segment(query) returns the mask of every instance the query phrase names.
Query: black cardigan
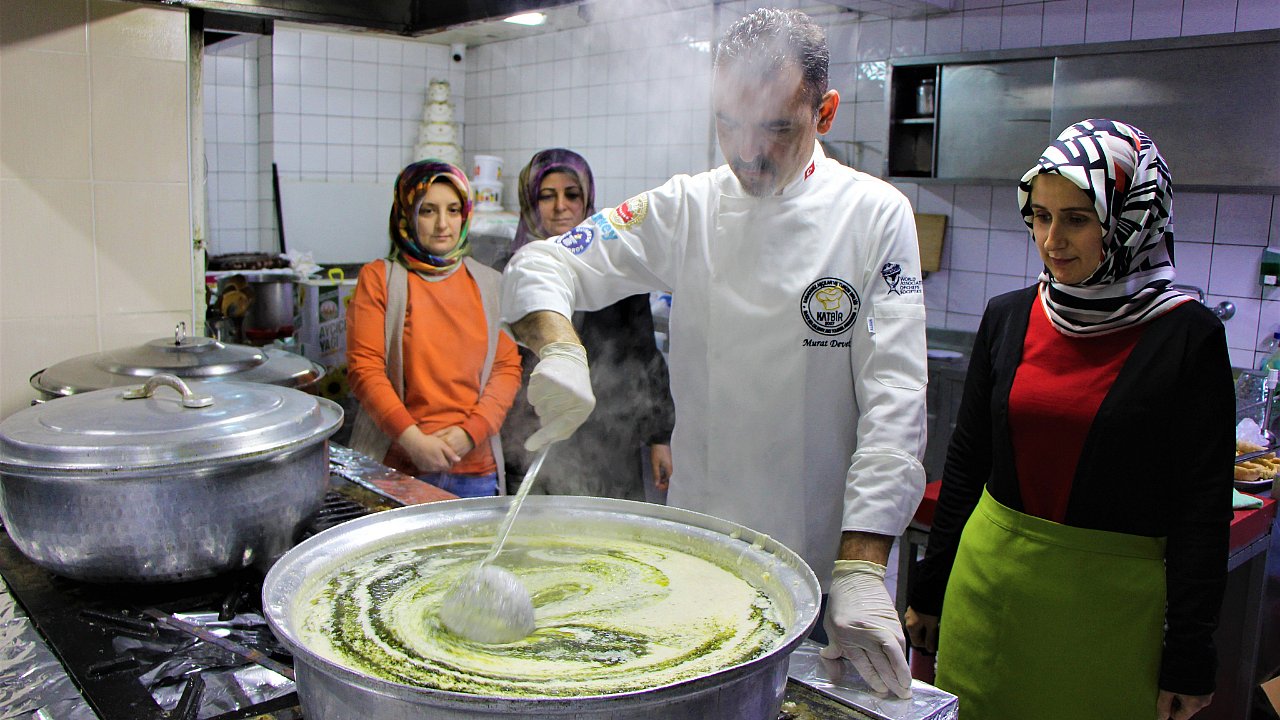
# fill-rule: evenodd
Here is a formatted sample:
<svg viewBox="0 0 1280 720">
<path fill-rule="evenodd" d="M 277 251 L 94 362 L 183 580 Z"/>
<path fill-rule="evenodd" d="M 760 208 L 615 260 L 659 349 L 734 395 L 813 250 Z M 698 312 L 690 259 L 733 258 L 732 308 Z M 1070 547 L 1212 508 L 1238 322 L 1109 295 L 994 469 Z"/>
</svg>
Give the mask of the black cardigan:
<svg viewBox="0 0 1280 720">
<path fill-rule="evenodd" d="M 1166 633 L 1159 688 L 1190 695 L 1213 692 L 1217 657 L 1212 639 L 1225 589 L 1231 507 L 1235 409 L 1232 375 L 1222 323 L 1199 303 L 1187 302 L 1149 323 L 1101 404 L 1081 451 L 1064 523 L 1071 526 L 1167 539 L 1166 554 L 1167 593 Z M 954 560 L 960 534 L 986 485 L 993 498 L 1017 511 L 1023 508 L 1009 432 L 1008 401 L 1036 293 L 1035 286 L 991 299 L 976 336 L 956 426 L 948 449 L 941 490 L 924 560 L 909 596 L 916 612 L 941 616 L 945 586 Z M 992 622 L 1016 621 L 993 617 Z M 1098 638 L 1100 651 L 1107 639 Z"/>
<path fill-rule="evenodd" d="M 581 494 L 644 500 L 648 478 L 642 474 L 640 452 L 642 445 L 669 444 L 675 419 L 666 361 L 656 344 L 649 294 L 632 295 L 599 310 L 574 313 L 574 324 L 587 354 L 596 406 L 587 421 L 549 456 L 538 482 L 547 494 Z M 501 430 L 506 463 L 509 491 L 514 492 L 532 459 L 522 446 L 525 440 L 541 425 L 527 398 L 528 380 L 539 359 L 522 346 L 523 382 Z"/>
</svg>

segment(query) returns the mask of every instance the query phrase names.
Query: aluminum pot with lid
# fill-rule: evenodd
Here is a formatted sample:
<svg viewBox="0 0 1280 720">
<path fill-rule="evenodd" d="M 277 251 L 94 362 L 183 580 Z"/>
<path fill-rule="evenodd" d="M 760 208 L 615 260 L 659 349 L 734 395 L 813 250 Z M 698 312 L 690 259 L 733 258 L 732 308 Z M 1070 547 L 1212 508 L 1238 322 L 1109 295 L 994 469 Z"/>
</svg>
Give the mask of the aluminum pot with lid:
<svg viewBox="0 0 1280 720">
<path fill-rule="evenodd" d="M 779 616 L 783 632 L 773 648 L 748 661 L 674 682 L 637 691 L 577 697 L 504 697 L 454 692 L 390 681 L 347 666 L 309 643 L 301 629 L 303 620 L 316 610 L 308 605 L 311 591 L 329 575 L 354 567 L 369 567 L 374 558 L 429 539 L 465 540 L 473 538 L 490 540 L 508 505 L 508 497 L 465 499 L 411 506 L 353 520 L 321 532 L 294 547 L 272 567 L 263 585 L 263 612 L 274 634 L 293 653 L 298 692 L 308 720 L 334 720 L 365 717 L 405 719 L 429 717 L 441 720 L 495 719 L 514 720 L 528 716 L 581 720 L 776 720 L 785 693 L 788 657 L 815 625 L 821 593 L 814 573 L 797 554 L 768 536 L 722 519 L 663 505 L 604 498 L 569 496 L 529 496 L 522 507 L 507 547 L 519 542 L 519 537 L 624 538 L 692 553 L 734 573 L 769 596 Z M 704 604 L 714 599 L 699 596 L 691 601 Z M 354 605 L 361 599 L 343 598 Z"/>
<path fill-rule="evenodd" d="M 89 581 L 186 581 L 252 565 L 267 566 L 294 544 L 298 531 L 320 506 L 328 485 L 328 439 L 342 423 L 343 412 L 337 404 L 290 388 L 242 382 L 191 382 L 161 373 L 140 386 L 91 391 L 23 409 L 0 422 L 0 515 L 15 546 L 36 564 L 62 576 Z"/>
<path fill-rule="evenodd" d="M 137 384 L 156 374 L 164 373 L 191 380 L 256 382 L 294 388 L 308 392 L 313 391 L 326 371 L 323 367 L 300 355 L 283 350 L 225 343 L 209 337 L 186 335 L 184 322 L 175 327 L 174 338 L 159 338 L 141 345 L 80 356 L 53 365 L 32 375 L 29 382 L 45 400 L 106 388 Z"/>
</svg>

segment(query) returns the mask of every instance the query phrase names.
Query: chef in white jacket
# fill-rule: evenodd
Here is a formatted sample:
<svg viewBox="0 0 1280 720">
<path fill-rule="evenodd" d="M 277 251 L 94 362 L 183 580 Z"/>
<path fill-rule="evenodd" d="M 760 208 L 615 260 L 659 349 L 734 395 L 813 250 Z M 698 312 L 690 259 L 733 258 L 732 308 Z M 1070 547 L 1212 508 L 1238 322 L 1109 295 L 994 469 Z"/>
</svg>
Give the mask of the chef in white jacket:
<svg viewBox="0 0 1280 720">
<path fill-rule="evenodd" d="M 573 311 L 600 308 L 638 292 L 671 291 L 670 363 L 676 422 L 672 444 L 679 471 L 671 480 L 668 503 L 731 520 L 770 535 L 802 555 L 829 590 L 824 622 L 829 644 L 823 655 L 848 659 L 874 689 L 907 697 L 911 688 L 901 624 L 883 581 L 891 541 L 905 530 L 922 496 L 926 369 L 925 320 L 917 239 L 909 201 L 890 185 L 825 157 L 815 138 L 832 126 L 840 95 L 827 87 L 827 48 L 822 31 L 801 12 L 761 9 L 738 21 L 717 45 L 712 102 L 725 166 L 692 177 L 681 175 L 589 220 L 559 238 L 522 247 L 505 269 L 502 305 L 504 321 L 541 359 L 529 382 L 528 395 L 543 425 L 527 442 L 530 450 L 570 435 L 594 407 L 585 355 L 568 319 Z"/>
</svg>

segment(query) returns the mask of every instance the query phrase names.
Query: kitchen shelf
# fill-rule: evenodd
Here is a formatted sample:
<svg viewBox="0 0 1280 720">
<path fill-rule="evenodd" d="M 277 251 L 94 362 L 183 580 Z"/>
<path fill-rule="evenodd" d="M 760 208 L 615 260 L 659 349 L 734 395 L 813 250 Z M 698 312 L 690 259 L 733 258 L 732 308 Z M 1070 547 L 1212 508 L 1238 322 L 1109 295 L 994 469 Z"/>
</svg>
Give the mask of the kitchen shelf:
<svg viewBox="0 0 1280 720">
<path fill-rule="evenodd" d="M 938 90 L 941 65 L 904 65 L 893 67 L 889 78 L 889 133 L 886 162 L 886 175 L 893 177 L 934 177 L 936 166 Z"/>
</svg>

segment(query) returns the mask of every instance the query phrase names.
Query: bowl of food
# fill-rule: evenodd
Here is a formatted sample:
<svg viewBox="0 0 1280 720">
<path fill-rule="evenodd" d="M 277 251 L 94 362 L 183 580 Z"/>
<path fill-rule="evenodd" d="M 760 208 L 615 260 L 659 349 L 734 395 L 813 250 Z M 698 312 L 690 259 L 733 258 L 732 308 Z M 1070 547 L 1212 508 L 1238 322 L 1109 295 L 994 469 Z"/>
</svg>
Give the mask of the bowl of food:
<svg viewBox="0 0 1280 720">
<path fill-rule="evenodd" d="M 345 523 L 302 542 L 272 567 L 263 587 L 264 612 L 274 633 L 294 655 L 299 694 L 307 717 L 319 720 L 356 717 L 515 718 L 528 715 L 569 718 L 731 718 L 735 720 L 774 720 L 782 703 L 787 677 L 787 657 L 816 623 L 821 591 L 812 570 L 792 551 L 767 536 L 728 521 L 661 505 L 590 497 L 529 496 L 497 562 L 516 574 L 533 596 L 536 628 L 531 636 L 513 643 L 486 645 L 452 635 L 438 619 L 441 598 L 486 553 L 509 501 L 503 497 L 458 500 L 401 508 Z"/>
</svg>

